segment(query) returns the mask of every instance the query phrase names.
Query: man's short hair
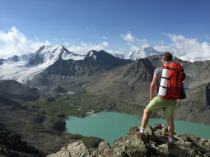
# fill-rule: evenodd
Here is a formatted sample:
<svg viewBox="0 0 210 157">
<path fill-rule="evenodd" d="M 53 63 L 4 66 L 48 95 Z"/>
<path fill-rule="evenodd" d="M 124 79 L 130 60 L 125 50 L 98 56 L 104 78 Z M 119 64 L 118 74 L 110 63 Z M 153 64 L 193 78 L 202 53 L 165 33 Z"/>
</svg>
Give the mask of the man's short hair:
<svg viewBox="0 0 210 157">
<path fill-rule="evenodd" d="M 164 52 L 162 56 L 165 62 L 166 61 L 169 62 L 167 61 L 172 61 L 173 59 L 173 57 L 171 53 L 169 52 Z"/>
</svg>

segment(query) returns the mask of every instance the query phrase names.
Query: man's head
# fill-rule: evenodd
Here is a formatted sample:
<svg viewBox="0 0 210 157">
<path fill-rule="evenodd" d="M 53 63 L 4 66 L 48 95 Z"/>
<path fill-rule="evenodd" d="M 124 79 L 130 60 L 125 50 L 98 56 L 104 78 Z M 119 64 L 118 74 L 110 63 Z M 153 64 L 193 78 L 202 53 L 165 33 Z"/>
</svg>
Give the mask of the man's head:
<svg viewBox="0 0 210 157">
<path fill-rule="evenodd" d="M 173 59 L 173 57 L 171 53 L 169 52 L 165 52 L 161 55 L 161 59 L 163 60 L 161 60 L 163 63 L 172 61 Z"/>
</svg>

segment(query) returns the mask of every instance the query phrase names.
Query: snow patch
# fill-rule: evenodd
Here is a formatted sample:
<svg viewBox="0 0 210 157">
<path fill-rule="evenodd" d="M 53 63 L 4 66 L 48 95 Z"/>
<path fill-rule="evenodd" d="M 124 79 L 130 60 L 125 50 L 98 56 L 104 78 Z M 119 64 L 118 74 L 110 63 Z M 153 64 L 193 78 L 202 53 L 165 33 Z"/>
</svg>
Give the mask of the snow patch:
<svg viewBox="0 0 210 157">
<path fill-rule="evenodd" d="M 96 55 L 91 56 L 94 57 L 92 58 L 96 60 L 97 59 Z"/>
<path fill-rule="evenodd" d="M 93 50 L 89 52 L 89 57 L 90 57 L 94 54 L 94 50 Z"/>
</svg>

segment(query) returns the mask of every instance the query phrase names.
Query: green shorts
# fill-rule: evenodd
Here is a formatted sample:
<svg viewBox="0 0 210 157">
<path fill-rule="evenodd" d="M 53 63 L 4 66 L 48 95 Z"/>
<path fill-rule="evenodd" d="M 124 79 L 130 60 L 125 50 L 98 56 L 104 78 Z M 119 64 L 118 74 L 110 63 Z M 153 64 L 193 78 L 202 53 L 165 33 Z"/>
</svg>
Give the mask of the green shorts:
<svg viewBox="0 0 210 157">
<path fill-rule="evenodd" d="M 174 112 L 176 104 L 176 100 L 172 100 L 160 98 L 161 97 L 155 96 L 157 97 L 154 97 L 146 107 L 146 109 L 152 112 L 154 112 L 155 110 L 155 112 L 161 109 L 163 109 L 164 113 L 166 117 L 173 116 L 174 114 Z"/>
</svg>

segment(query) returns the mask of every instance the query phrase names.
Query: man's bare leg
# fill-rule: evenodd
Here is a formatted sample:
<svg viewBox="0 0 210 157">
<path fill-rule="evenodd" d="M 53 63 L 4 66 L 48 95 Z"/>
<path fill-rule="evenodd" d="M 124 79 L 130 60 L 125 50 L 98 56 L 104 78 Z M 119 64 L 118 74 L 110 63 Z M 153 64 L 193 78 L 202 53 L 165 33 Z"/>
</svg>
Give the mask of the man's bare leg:
<svg viewBox="0 0 210 157">
<path fill-rule="evenodd" d="M 168 139 L 169 141 L 167 142 L 172 143 L 173 142 L 174 128 L 174 120 L 173 116 L 169 116 L 167 119 L 168 127 Z"/>
<path fill-rule="evenodd" d="M 142 131 L 140 130 L 140 132 L 144 133 L 142 132 L 144 132 L 144 127 L 145 128 L 148 122 L 150 114 L 150 111 L 146 109 L 144 109 L 144 111 L 143 116 L 141 121 L 141 125 L 140 129 L 141 129 L 143 129 Z"/>
</svg>

